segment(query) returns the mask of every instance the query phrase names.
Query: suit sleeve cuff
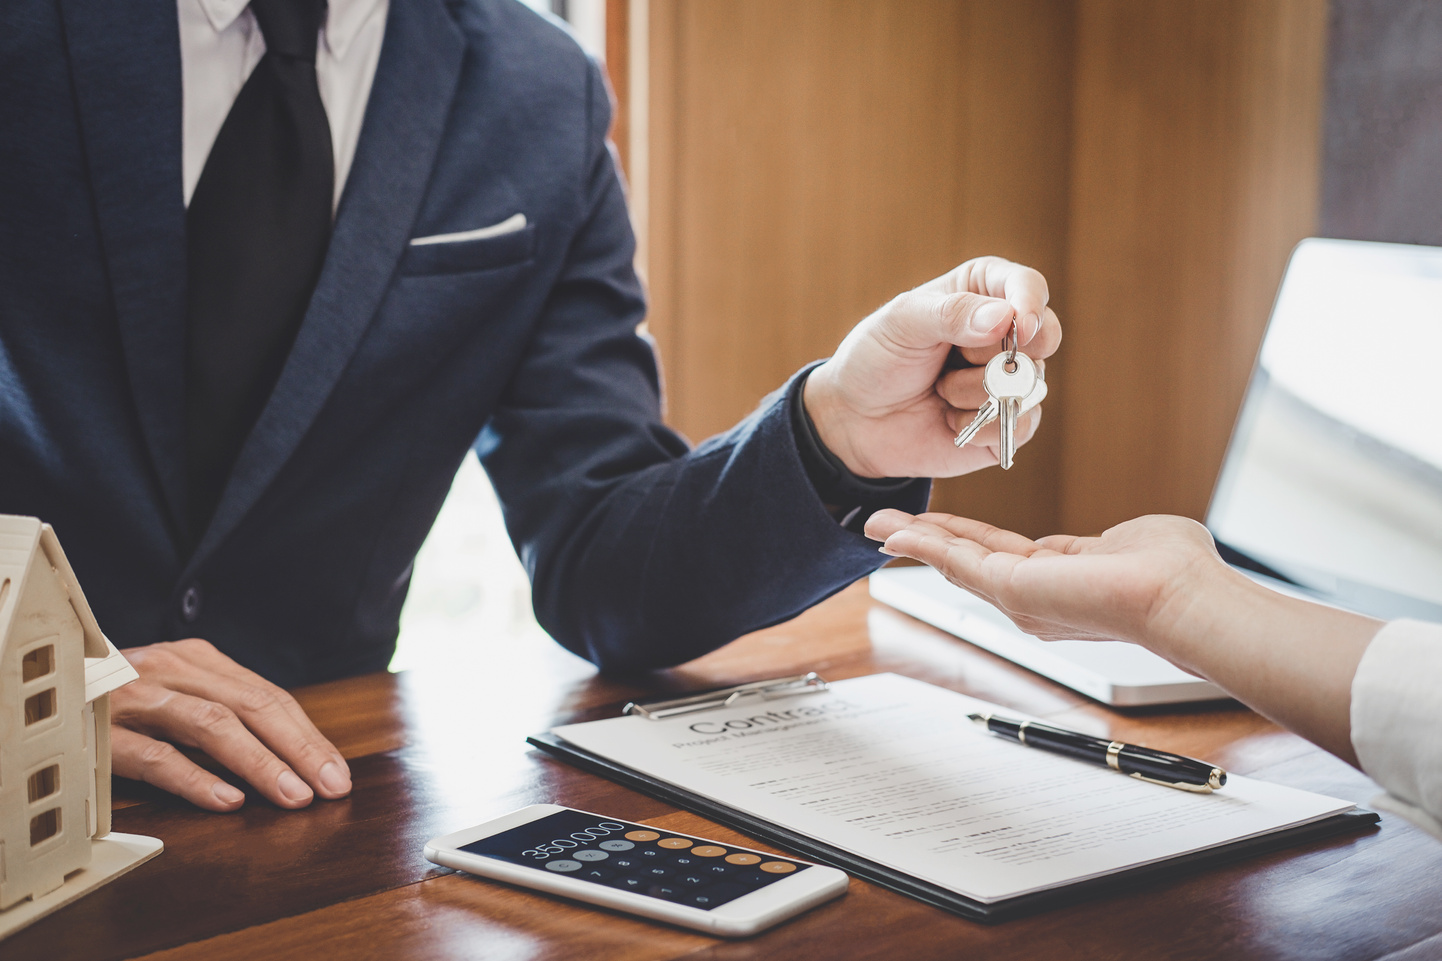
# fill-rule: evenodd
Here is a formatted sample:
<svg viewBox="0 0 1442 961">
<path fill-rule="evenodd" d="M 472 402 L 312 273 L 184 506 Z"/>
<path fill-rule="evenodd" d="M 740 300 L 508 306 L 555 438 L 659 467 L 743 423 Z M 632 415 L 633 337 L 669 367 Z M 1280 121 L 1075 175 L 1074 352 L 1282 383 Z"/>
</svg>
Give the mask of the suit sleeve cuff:
<svg viewBox="0 0 1442 961">
<path fill-rule="evenodd" d="M 856 475 L 824 444 L 804 403 L 804 384 L 814 365 L 799 374 L 793 382 L 788 400 L 792 430 L 802 464 L 813 487 L 827 509 L 845 528 L 860 533 L 871 513 L 890 507 L 908 509 L 915 505 L 919 492 L 923 501 L 929 491 L 929 480 L 922 478 L 866 478 Z"/>
</svg>

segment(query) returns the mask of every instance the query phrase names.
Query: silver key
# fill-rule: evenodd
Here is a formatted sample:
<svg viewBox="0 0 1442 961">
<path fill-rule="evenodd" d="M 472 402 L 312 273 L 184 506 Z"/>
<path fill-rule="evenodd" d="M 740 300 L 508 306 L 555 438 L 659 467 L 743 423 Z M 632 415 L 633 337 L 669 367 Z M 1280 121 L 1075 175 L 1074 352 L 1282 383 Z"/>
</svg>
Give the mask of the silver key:
<svg viewBox="0 0 1442 961">
<path fill-rule="evenodd" d="M 992 359 L 985 368 L 983 380 L 989 399 L 972 423 L 957 436 L 956 443 L 961 446 L 974 437 L 976 432 L 994 417 L 1001 418 L 1001 438 L 999 459 L 1004 469 L 1009 469 L 1013 461 L 1015 448 L 1014 432 L 1021 405 L 1042 381 L 1035 365 L 1025 354 L 1005 351 Z"/>
<path fill-rule="evenodd" d="M 980 430 L 998 417 L 999 407 L 994 398 L 989 398 L 977 414 L 973 421 L 959 432 L 954 442 L 957 447 L 964 446 L 971 441 Z M 1048 389 L 1042 372 L 1039 368 L 1037 372 L 1038 379 L 1035 387 L 1020 404 L 1017 412 L 1018 418 L 1037 406 L 1046 398 Z"/>
<path fill-rule="evenodd" d="M 999 456 L 1000 467 L 1008 471 L 1013 464 L 1015 451 L 1015 432 L 1020 403 L 1036 387 L 1037 373 L 1035 365 L 1027 355 L 1018 353 L 1014 350 L 1009 353 L 1005 352 L 999 356 L 1001 364 L 989 363 L 983 377 L 989 395 L 997 399 L 1000 431 Z"/>
<path fill-rule="evenodd" d="M 979 409 L 976 416 L 972 422 L 958 433 L 954 441 L 955 446 L 959 448 L 966 445 L 987 424 L 996 417 L 999 409 L 995 398 L 989 397 L 985 404 Z"/>
</svg>

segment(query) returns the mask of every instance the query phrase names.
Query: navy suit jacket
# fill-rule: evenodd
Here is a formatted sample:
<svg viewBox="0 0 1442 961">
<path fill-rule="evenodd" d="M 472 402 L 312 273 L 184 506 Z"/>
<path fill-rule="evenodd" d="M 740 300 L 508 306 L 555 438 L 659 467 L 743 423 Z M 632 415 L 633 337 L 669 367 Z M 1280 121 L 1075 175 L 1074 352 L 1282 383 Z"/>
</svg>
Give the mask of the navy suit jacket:
<svg viewBox="0 0 1442 961">
<path fill-rule="evenodd" d="M 474 445 L 500 494 L 510 535 L 532 579 L 537 617 L 559 642 L 606 668 L 637 669 L 682 662 L 753 629 L 787 618 L 874 568 L 881 559 L 869 541 L 840 527 L 825 511 L 802 469 L 781 391 L 738 427 L 693 449 L 662 424 L 653 351 L 637 330 L 644 310 L 623 190 L 605 139 L 611 113 L 603 77 L 565 32 L 510 0 L 392 0 L 380 63 L 322 275 L 276 389 L 243 447 L 212 523 L 192 549 L 181 531 L 187 493 L 184 468 L 185 222 L 181 183 L 181 82 L 176 11 L 172 0 L 7 0 L 0 16 L 0 512 L 34 514 L 54 524 L 104 629 L 121 647 L 197 635 L 276 682 L 292 686 L 386 667 L 414 560 L 467 449 Z M 494 225 L 524 212 L 526 229 L 490 239 L 415 247 L 410 239 Z M 919 509 L 927 492 L 918 484 L 905 505 Z"/>
</svg>

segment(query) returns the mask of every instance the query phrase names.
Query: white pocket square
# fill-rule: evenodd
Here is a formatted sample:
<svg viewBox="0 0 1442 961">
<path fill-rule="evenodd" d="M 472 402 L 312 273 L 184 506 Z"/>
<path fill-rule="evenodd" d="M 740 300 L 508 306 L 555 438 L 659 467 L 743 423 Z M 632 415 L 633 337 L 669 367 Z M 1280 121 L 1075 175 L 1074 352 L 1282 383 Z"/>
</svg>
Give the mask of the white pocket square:
<svg viewBox="0 0 1442 961">
<path fill-rule="evenodd" d="M 491 238 L 523 230 L 528 222 L 524 213 L 517 213 L 494 225 L 466 231 L 434 235 L 411 239 L 410 246 L 416 246 L 456 243 Z"/>
</svg>

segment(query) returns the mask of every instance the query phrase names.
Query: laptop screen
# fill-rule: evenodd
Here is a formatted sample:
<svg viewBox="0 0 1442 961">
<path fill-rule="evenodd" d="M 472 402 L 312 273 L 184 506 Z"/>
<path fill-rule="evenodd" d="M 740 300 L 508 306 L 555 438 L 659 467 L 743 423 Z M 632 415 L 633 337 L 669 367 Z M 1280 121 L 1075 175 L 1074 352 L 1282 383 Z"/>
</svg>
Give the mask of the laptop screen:
<svg viewBox="0 0 1442 961">
<path fill-rule="evenodd" d="M 1293 582 L 1333 603 L 1380 617 L 1410 616 L 1442 621 L 1442 248 L 1309 238 L 1297 247 L 1286 271 L 1208 512 L 1207 525 L 1230 560 Z"/>
</svg>

